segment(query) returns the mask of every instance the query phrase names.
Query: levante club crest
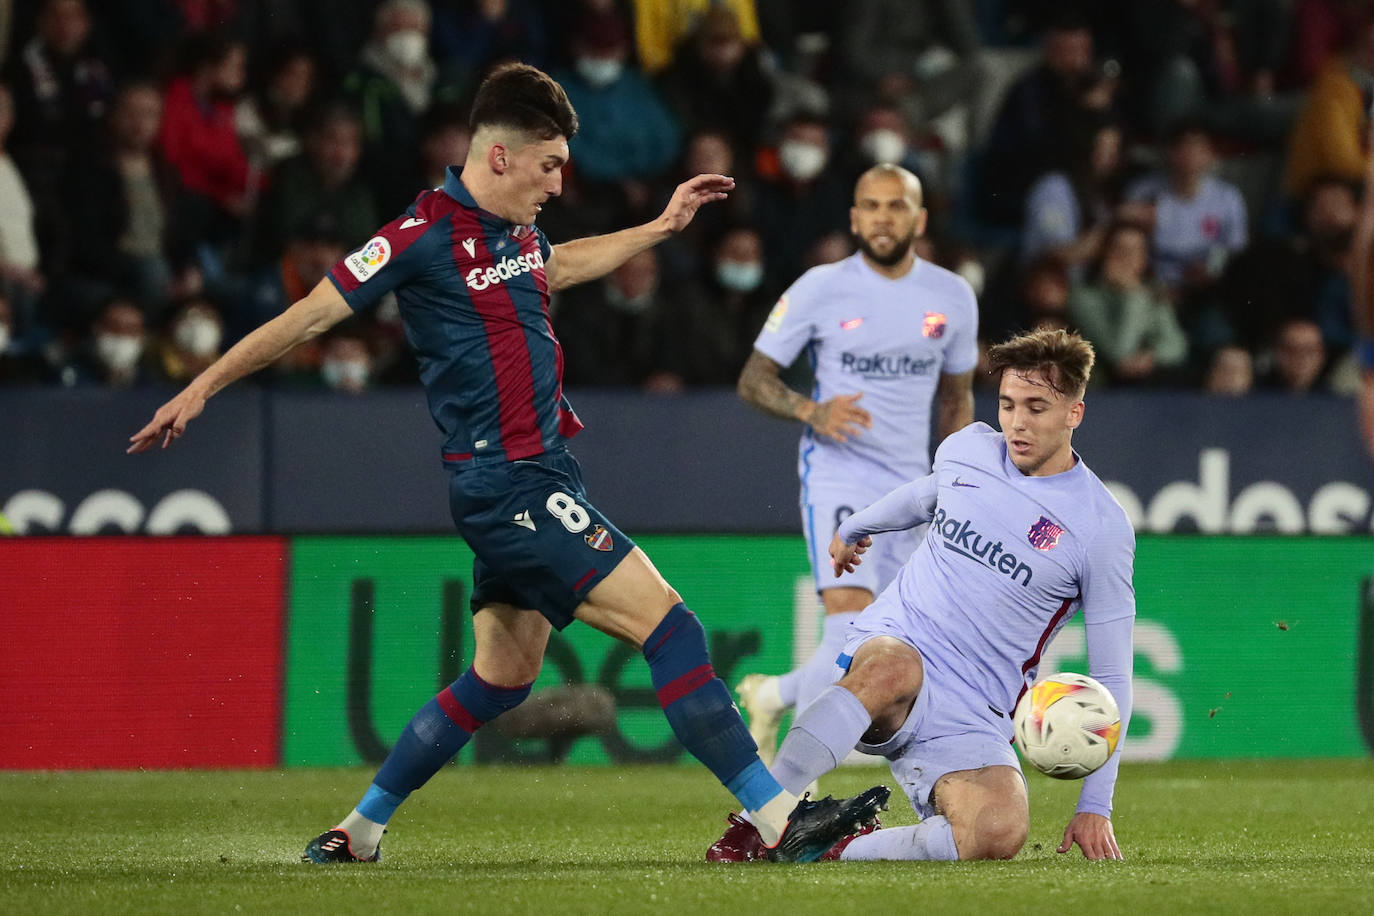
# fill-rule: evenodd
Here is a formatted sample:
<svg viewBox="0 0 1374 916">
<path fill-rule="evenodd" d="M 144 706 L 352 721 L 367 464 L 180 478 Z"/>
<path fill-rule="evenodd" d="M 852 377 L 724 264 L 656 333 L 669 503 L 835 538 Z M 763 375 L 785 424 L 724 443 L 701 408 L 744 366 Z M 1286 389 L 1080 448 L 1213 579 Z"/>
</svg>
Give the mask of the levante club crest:
<svg viewBox="0 0 1374 916">
<path fill-rule="evenodd" d="M 593 530 L 585 535 L 584 539 L 589 546 L 599 551 L 607 552 L 612 550 L 614 546 L 612 537 L 609 531 L 603 526 L 597 525 Z"/>
<path fill-rule="evenodd" d="M 1057 546 L 1060 537 L 1064 532 L 1064 528 L 1056 524 L 1044 516 L 1040 516 L 1039 520 L 1031 526 L 1028 532 L 1028 542 L 1038 550 L 1047 551 Z"/>
</svg>

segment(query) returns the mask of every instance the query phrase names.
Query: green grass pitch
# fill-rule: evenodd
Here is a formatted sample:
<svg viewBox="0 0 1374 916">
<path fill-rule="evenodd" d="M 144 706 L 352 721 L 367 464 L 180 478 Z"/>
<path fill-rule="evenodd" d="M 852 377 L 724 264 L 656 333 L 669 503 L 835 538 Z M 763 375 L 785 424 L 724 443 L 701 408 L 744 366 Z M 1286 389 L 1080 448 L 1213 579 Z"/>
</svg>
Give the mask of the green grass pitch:
<svg viewBox="0 0 1374 916">
<path fill-rule="evenodd" d="M 701 767 L 447 768 L 402 808 L 383 843 L 384 862 L 377 866 L 313 867 L 297 861 L 303 844 L 351 808 L 372 773 L 361 769 L 266 772 L 0 773 L 0 796 L 5 852 L 0 863 L 0 913 L 619 913 L 726 914 L 1039 913 L 1301 913 L 1310 916 L 1374 912 L 1374 761 L 1350 760 L 1126 765 L 1117 790 L 1116 830 L 1127 861 L 1098 864 L 1054 852 L 1078 789 L 1031 773 L 1032 825 L 1028 845 L 1014 861 L 975 863 L 823 863 L 811 865 L 707 865 L 701 857 L 719 833 L 731 800 Z M 889 777 L 884 768 L 846 768 L 822 783 L 822 790 L 846 795 Z M 916 820 L 896 791 L 887 826 Z"/>
</svg>

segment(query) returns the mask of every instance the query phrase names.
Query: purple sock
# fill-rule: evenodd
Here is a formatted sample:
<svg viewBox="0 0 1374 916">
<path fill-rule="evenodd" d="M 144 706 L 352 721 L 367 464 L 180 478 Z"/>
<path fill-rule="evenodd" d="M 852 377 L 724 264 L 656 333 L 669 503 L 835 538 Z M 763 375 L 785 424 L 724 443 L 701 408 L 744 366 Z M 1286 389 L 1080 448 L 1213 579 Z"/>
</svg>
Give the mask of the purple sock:
<svg viewBox="0 0 1374 916">
<path fill-rule="evenodd" d="M 798 715 L 781 746 L 770 770 L 783 788 L 793 794 L 800 794 L 813 781 L 836 767 L 850 752 L 871 724 L 871 717 L 856 696 L 842 686 L 833 685 L 820 694 L 811 704 Z"/>
<path fill-rule="evenodd" d="M 944 816 L 934 816 L 923 821 L 918 825 L 879 830 L 853 839 L 841 854 L 841 860 L 916 860 L 953 861 L 958 859 L 951 826 Z"/>
</svg>

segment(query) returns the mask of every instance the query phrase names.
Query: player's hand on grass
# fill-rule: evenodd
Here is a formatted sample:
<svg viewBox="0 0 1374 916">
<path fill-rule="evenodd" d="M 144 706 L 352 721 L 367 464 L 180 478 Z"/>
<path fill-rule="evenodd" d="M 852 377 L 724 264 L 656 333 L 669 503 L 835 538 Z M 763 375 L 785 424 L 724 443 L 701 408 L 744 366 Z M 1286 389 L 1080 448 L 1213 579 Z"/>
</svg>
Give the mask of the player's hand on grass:
<svg viewBox="0 0 1374 916">
<path fill-rule="evenodd" d="M 856 405 L 863 396 L 863 391 L 850 395 L 841 395 L 816 405 L 809 416 L 802 418 L 816 433 L 839 442 L 845 442 L 849 437 L 858 435 L 862 430 L 872 428 L 872 416 L 864 409 Z"/>
<path fill-rule="evenodd" d="M 691 221 L 700 207 L 705 203 L 725 199 L 735 186 L 734 178 L 713 174 L 701 174 L 677 186 L 660 219 L 668 230 L 675 233 L 682 231 Z"/>
<path fill-rule="evenodd" d="M 1070 851 L 1075 843 L 1081 848 L 1085 858 L 1092 860 L 1111 859 L 1121 860 L 1123 857 L 1115 840 L 1113 828 L 1110 819 L 1101 815 L 1087 812 L 1078 812 L 1071 820 L 1065 830 L 1063 840 L 1057 850 L 1060 854 Z"/>
<path fill-rule="evenodd" d="M 183 435 L 187 424 L 204 410 L 205 398 L 187 389 L 158 409 L 153 419 L 146 426 L 130 437 L 131 446 L 126 450 L 128 454 L 143 452 L 154 446 L 161 436 L 163 449 L 167 448 L 173 440 Z"/>
<path fill-rule="evenodd" d="M 854 544 L 846 544 L 837 533 L 833 537 L 829 550 L 836 578 L 839 578 L 842 572 L 854 572 L 856 567 L 862 563 L 861 556 L 872 544 L 872 536 L 864 535 Z"/>
</svg>

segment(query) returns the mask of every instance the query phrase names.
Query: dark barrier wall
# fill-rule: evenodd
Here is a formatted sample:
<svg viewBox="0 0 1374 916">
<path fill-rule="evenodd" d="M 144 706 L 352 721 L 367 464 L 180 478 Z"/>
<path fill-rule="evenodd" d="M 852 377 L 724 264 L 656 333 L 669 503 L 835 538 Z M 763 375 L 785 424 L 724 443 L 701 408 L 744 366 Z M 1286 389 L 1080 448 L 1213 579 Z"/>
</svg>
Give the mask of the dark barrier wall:
<svg viewBox="0 0 1374 916">
<path fill-rule="evenodd" d="M 438 438 L 419 391 L 381 392 L 360 398 L 313 393 L 263 393 L 247 387 L 218 396 L 184 439 L 166 453 L 126 457 L 126 438 L 149 418 L 162 396 L 88 391 L 0 391 L 0 510 L 20 533 L 212 532 L 261 533 L 417 533 L 450 531 Z M 1374 465 L 1357 445 L 1352 402 L 1337 398 L 1252 397 L 1238 401 L 1194 395 L 1112 393 L 1090 394 L 1087 417 L 1074 441 L 1090 466 L 1109 482 L 1140 531 L 1370 533 L 1374 503 Z M 763 416 L 741 404 L 732 392 L 720 391 L 673 397 L 578 391 L 570 396 L 588 428 L 573 442 L 595 502 L 627 531 L 782 532 L 798 529 L 795 459 L 799 426 Z M 995 404 L 984 395 L 977 416 L 995 423 Z"/>
</svg>

